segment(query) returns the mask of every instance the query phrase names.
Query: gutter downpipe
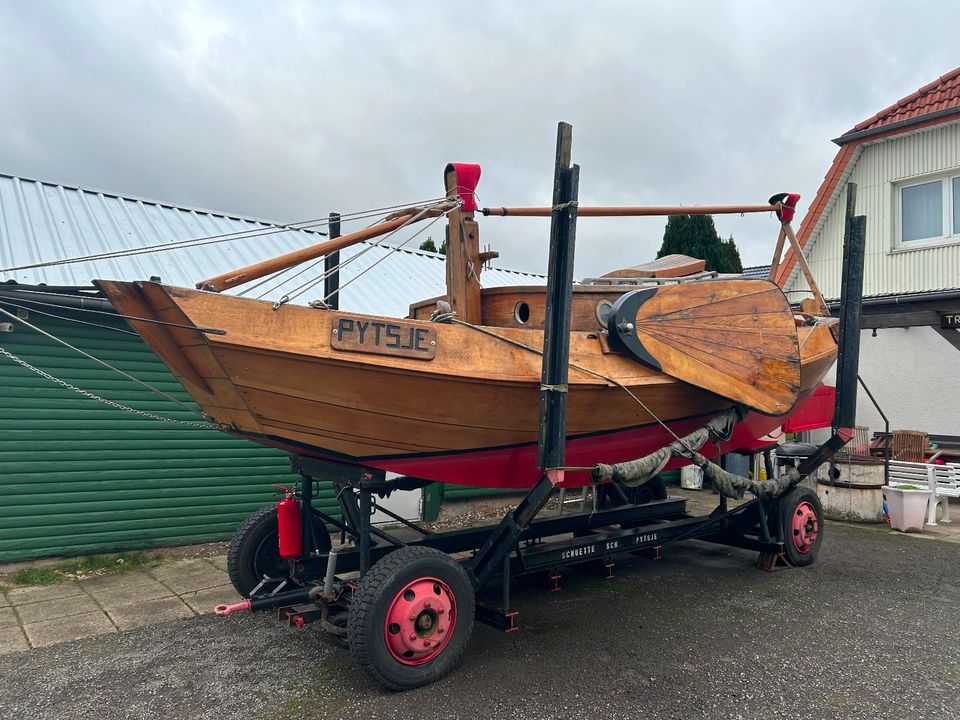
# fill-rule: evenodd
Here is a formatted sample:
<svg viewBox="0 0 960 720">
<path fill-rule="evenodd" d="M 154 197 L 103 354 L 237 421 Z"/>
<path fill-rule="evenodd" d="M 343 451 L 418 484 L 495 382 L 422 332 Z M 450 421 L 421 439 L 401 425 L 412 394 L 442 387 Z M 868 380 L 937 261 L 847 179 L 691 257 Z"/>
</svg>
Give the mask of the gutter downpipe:
<svg viewBox="0 0 960 720">
<path fill-rule="evenodd" d="M 107 299 L 98 297 L 63 294 L 46 291 L 35 291 L 12 287 L 6 287 L 0 286 L 0 298 L 27 301 L 33 300 L 39 302 L 57 305 L 64 307 L 105 311 L 116 313 L 116 309 Z"/>
</svg>

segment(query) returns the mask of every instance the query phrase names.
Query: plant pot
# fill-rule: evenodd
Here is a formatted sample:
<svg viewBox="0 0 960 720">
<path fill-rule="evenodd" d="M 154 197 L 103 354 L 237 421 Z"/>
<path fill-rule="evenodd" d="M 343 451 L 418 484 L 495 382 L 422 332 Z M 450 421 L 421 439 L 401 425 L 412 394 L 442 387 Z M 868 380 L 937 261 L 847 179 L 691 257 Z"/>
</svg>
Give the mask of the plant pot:
<svg viewBox="0 0 960 720">
<path fill-rule="evenodd" d="M 892 528 L 905 532 L 922 532 L 927 510 L 928 503 L 931 493 L 929 489 L 903 489 L 891 487 L 884 487 L 882 492 L 888 508 Z"/>
</svg>

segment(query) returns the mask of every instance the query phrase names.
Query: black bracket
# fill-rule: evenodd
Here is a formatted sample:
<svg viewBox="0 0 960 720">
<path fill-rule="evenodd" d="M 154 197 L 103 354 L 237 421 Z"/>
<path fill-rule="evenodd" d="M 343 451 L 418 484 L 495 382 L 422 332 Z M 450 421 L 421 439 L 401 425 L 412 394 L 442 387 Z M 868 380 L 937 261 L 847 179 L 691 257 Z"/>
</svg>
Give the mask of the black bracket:
<svg viewBox="0 0 960 720">
<path fill-rule="evenodd" d="M 627 352 L 646 364 L 657 370 L 662 370 L 660 363 L 649 353 L 636 334 L 636 319 L 639 308 L 656 293 L 657 288 L 647 288 L 626 293 L 620 296 L 613 305 L 608 315 L 607 324 L 609 336 L 609 342 L 612 349 Z"/>
</svg>

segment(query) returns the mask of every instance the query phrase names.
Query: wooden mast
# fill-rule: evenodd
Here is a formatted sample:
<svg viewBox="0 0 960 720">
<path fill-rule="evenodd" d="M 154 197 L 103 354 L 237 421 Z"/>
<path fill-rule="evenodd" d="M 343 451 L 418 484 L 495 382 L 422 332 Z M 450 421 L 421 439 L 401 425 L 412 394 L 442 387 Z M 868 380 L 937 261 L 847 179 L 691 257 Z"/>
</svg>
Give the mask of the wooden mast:
<svg viewBox="0 0 960 720">
<path fill-rule="evenodd" d="M 481 268 L 478 225 L 474 218 L 474 213 L 459 207 L 448 213 L 448 224 L 446 230 L 446 277 L 447 299 L 459 319 L 472 324 L 481 324 L 481 289 L 479 279 Z M 459 197 L 461 189 L 458 182 L 456 168 L 452 163 L 446 167 L 444 176 L 447 195 L 455 200 Z"/>
</svg>

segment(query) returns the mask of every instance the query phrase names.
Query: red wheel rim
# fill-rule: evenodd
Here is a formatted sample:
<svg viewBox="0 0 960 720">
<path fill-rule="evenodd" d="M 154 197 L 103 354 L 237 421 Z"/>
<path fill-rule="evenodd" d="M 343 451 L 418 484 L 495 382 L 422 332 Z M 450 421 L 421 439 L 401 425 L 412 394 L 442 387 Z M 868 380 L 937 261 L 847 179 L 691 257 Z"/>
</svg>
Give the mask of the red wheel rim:
<svg viewBox="0 0 960 720">
<path fill-rule="evenodd" d="M 441 652 L 449 640 L 456 623 L 456 604 L 449 586 L 436 578 L 426 577 L 411 581 L 398 592 L 389 606 L 384 623 L 384 635 L 387 648 L 394 659 L 405 665 L 418 665 L 430 661 Z"/>
<path fill-rule="evenodd" d="M 810 502 L 804 501 L 797 505 L 794 511 L 791 524 L 792 541 L 795 549 L 802 554 L 808 554 L 813 548 L 817 539 L 819 528 L 816 511 Z"/>
</svg>

